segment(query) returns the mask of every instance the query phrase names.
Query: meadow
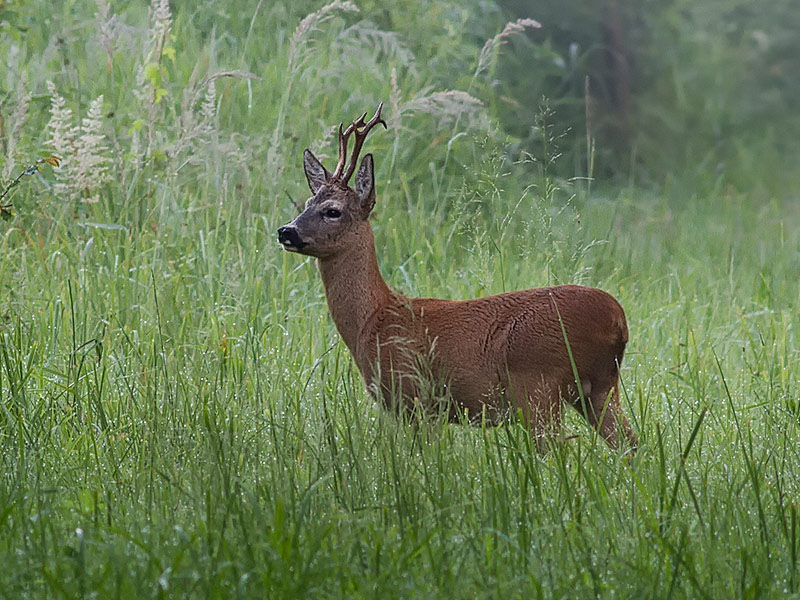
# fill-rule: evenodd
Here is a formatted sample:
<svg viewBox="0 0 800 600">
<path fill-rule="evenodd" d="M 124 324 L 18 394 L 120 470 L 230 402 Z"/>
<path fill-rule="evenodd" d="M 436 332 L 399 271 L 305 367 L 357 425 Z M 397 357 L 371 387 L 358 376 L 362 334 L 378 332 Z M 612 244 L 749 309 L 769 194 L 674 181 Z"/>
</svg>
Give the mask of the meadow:
<svg viewBox="0 0 800 600">
<path fill-rule="evenodd" d="M 544 99 L 528 107 L 537 142 L 526 149 L 499 127 L 491 88 L 503 43 L 534 28 L 523 22 L 505 33 L 502 13 L 480 16 L 478 3 L 435 3 L 392 30 L 374 23 L 361 3 L 302 4 L 243 2 L 239 11 L 222 2 L 62 2 L 0 3 L 0 55 L 9 67 L 1 74 L 0 190 L 37 160 L 57 155 L 59 168 L 41 161 L 5 196 L 0 238 L 0 597 L 5 598 L 649 598 L 800 598 L 798 495 L 800 491 L 800 208 L 795 190 L 755 179 L 761 155 L 739 156 L 750 181 L 734 185 L 704 165 L 684 184 L 680 172 L 658 185 L 639 186 L 635 176 L 590 180 L 594 139 L 576 168 L 559 150 L 586 133 L 559 129 L 557 115 Z M 375 406 L 330 319 L 314 261 L 281 251 L 275 232 L 308 196 L 301 156 L 304 147 L 335 163 L 335 126 L 373 108 L 384 100 L 389 130 L 373 132 L 365 148 L 376 157 L 377 203 L 373 218 L 381 270 L 389 284 L 409 295 L 463 298 L 566 282 L 598 286 L 616 296 L 626 310 L 631 336 L 622 369 L 622 404 L 642 443 L 634 456 L 608 448 L 575 413 L 565 420 L 564 441 L 542 454 L 522 423 L 497 427 L 408 422 Z M 422 47 L 409 40 L 412 30 L 427 41 Z"/>
</svg>

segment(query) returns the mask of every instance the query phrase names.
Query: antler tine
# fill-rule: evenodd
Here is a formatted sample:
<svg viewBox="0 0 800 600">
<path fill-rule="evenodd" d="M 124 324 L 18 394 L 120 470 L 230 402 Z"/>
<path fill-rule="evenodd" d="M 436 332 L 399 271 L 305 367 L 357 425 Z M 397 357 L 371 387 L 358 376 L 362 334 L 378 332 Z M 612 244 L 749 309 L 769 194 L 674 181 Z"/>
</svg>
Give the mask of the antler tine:
<svg viewBox="0 0 800 600">
<path fill-rule="evenodd" d="M 341 181 L 346 185 L 355 170 L 358 157 L 364 142 L 369 132 L 376 124 L 381 123 L 384 127 L 388 129 L 386 122 L 381 117 L 381 111 L 384 103 L 380 102 L 375 114 L 369 121 L 365 123 L 366 112 L 348 128 L 352 127 L 355 134 L 355 138 L 353 151 L 351 155 L 350 163 L 341 178 Z"/>
<path fill-rule="evenodd" d="M 365 126 L 367 124 L 364 120 L 367 115 L 367 112 L 364 112 L 354 123 L 355 127 L 357 128 Z"/>
<path fill-rule="evenodd" d="M 339 151 L 339 157 L 337 165 L 332 177 L 333 179 L 337 179 L 340 177 L 345 166 L 347 151 L 348 139 L 353 130 L 353 124 L 349 125 L 347 129 L 343 131 L 343 123 L 340 123 L 338 135 Z"/>
</svg>

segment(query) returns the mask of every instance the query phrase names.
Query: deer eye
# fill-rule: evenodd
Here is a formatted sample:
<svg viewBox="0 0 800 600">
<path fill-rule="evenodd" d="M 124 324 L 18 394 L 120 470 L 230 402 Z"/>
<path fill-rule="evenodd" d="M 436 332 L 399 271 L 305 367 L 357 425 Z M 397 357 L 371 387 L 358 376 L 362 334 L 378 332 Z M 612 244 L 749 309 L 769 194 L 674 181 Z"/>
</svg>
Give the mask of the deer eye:
<svg viewBox="0 0 800 600">
<path fill-rule="evenodd" d="M 337 219 L 341 217 L 341 213 L 338 209 L 330 208 L 324 211 L 324 215 L 326 218 L 333 219 Z"/>
</svg>

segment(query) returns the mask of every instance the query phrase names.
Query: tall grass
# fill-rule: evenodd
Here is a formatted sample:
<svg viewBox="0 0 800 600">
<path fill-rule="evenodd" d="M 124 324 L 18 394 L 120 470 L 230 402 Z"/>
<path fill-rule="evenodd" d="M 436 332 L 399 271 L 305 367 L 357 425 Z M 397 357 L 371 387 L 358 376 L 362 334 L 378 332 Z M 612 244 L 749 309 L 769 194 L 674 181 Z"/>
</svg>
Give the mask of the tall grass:
<svg viewBox="0 0 800 600">
<path fill-rule="evenodd" d="M 0 222 L 0 597 L 607 597 L 799 597 L 797 500 L 800 477 L 800 355 L 797 334 L 800 213 L 777 202 L 757 205 L 723 190 L 682 202 L 631 191 L 588 195 L 547 169 L 558 154 L 558 135 L 542 111 L 543 144 L 535 156 L 523 156 L 495 130 L 489 104 L 456 84 L 431 87 L 447 54 L 470 50 L 475 61 L 462 75 L 475 73 L 481 45 L 442 32 L 437 60 L 413 60 L 410 45 L 339 3 L 301 9 L 252 1 L 234 15 L 217 5 L 154 2 L 152 14 L 133 3 L 117 14 L 91 3 L 46 4 L 50 19 L 22 22 L 0 32 L 0 51 L 15 68 L 2 85 L 28 90 L 3 98 L 2 116 L 19 115 L 13 156 L 5 152 L 1 172 L 15 173 L 47 150 L 53 84 L 78 126 L 100 94 L 107 179 L 59 194 L 51 171 L 24 179 L 10 194 L 14 217 Z M 572 280 L 600 286 L 618 296 L 628 315 L 632 336 L 622 371 L 624 406 L 643 443 L 633 459 L 611 451 L 576 418 L 567 419 L 564 442 L 543 455 L 520 423 L 496 428 L 407 423 L 375 407 L 328 316 L 314 264 L 278 250 L 274 231 L 306 196 L 300 153 L 306 145 L 332 153 L 331 126 L 372 107 L 387 98 L 392 130 L 370 139 L 379 189 L 374 222 L 381 266 L 391 284 L 411 294 L 460 298 Z"/>
</svg>

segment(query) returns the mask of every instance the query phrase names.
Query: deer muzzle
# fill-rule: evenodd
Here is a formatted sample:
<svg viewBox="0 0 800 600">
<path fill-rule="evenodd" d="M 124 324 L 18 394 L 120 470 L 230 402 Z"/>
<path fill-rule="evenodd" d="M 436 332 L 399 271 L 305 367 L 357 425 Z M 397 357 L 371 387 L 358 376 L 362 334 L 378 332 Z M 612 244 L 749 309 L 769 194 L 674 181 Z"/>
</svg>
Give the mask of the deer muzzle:
<svg viewBox="0 0 800 600">
<path fill-rule="evenodd" d="M 296 227 L 292 225 L 286 225 L 278 229 L 278 240 L 285 250 L 294 251 L 298 251 L 309 244 L 302 240 Z"/>
</svg>

